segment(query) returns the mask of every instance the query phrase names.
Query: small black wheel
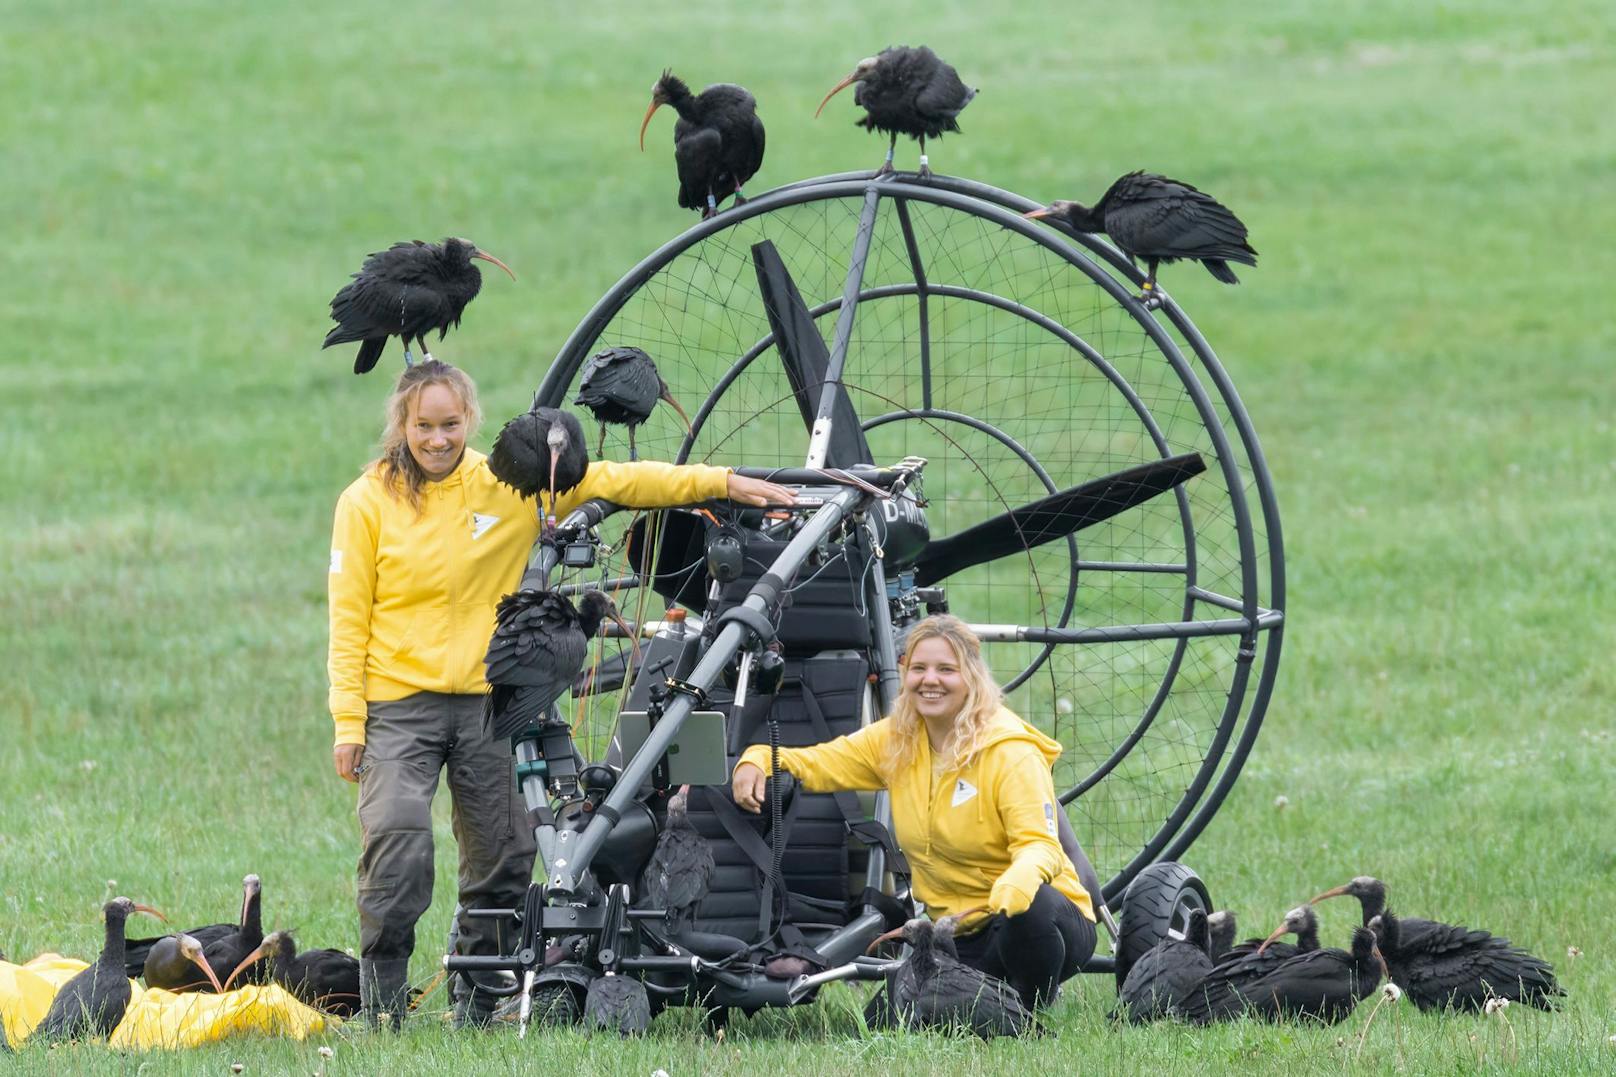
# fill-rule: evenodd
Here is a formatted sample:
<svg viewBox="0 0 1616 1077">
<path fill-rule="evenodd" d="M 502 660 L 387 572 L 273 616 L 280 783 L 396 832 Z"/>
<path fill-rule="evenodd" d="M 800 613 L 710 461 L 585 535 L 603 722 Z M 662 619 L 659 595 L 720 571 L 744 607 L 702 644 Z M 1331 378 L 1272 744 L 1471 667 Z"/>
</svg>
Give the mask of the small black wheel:
<svg viewBox="0 0 1616 1077">
<path fill-rule="evenodd" d="M 1146 866 L 1131 882 L 1124 894 L 1121 911 L 1121 932 L 1115 964 L 1116 982 L 1120 988 L 1135 961 L 1168 936 L 1182 937 L 1191 909 L 1200 909 L 1209 914 L 1214 911 L 1208 889 L 1196 873 L 1186 865 L 1175 861 L 1162 861 Z"/>
<path fill-rule="evenodd" d="M 571 984 L 563 982 L 552 982 L 535 986 L 532 997 L 531 1023 L 543 1027 L 563 1027 L 579 1024 L 582 1018 L 582 1002 Z"/>
</svg>

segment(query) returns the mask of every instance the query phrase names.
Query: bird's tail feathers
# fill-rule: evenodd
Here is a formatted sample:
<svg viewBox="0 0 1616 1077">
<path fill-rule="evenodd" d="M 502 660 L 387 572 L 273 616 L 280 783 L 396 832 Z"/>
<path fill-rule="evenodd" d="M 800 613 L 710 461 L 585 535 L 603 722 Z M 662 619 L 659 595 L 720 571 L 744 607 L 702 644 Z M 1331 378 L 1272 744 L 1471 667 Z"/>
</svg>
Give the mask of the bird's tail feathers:
<svg viewBox="0 0 1616 1077">
<path fill-rule="evenodd" d="M 354 374 L 363 374 L 368 372 L 376 366 L 385 348 L 387 337 L 365 338 L 355 358 L 354 367 Z"/>
<path fill-rule="evenodd" d="M 1213 258 L 1203 259 L 1203 263 L 1208 271 L 1214 278 L 1223 283 L 1232 285 L 1239 284 L 1238 278 L 1225 260 Z"/>
</svg>

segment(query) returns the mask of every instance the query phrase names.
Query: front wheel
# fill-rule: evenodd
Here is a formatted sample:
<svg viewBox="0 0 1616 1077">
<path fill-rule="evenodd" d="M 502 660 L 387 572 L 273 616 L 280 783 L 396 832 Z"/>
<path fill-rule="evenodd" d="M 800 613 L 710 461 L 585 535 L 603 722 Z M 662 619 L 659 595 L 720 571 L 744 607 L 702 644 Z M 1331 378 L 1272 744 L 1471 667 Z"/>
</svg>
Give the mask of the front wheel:
<svg viewBox="0 0 1616 1077">
<path fill-rule="evenodd" d="M 1209 914 L 1214 910 L 1208 889 L 1196 873 L 1186 865 L 1173 861 L 1160 861 L 1144 868 L 1127 887 L 1122 900 L 1121 932 L 1115 964 L 1116 980 L 1119 990 L 1134 962 L 1164 939 L 1184 936 L 1190 912 L 1197 908 Z"/>
</svg>

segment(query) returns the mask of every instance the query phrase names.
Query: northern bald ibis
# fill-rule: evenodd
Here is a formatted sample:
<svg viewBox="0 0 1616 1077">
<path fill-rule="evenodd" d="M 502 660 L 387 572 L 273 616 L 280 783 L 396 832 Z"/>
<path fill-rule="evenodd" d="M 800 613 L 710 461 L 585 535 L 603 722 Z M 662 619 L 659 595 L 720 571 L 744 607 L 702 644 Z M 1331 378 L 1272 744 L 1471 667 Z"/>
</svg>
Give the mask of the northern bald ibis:
<svg viewBox="0 0 1616 1077">
<path fill-rule="evenodd" d="M 1481 1010 L 1489 998 L 1502 998 L 1552 1011 L 1556 1006 L 1554 999 L 1565 993 L 1556 980 L 1552 964 L 1484 930 L 1413 917 L 1395 917 L 1387 907 L 1386 884 L 1373 876 L 1361 876 L 1315 897 L 1315 901 L 1350 895 L 1360 901 L 1364 924 L 1373 928 L 1376 916 L 1380 918 L 1380 944 L 1391 978 L 1423 1011 L 1448 1007 Z"/>
<path fill-rule="evenodd" d="M 638 643 L 630 626 L 624 621 L 610 597 L 597 589 L 584 593 L 576 609 L 566 597 L 550 590 L 522 589 L 502 597 L 496 611 L 496 624 L 485 659 L 486 678 L 491 688 L 485 706 L 485 726 L 495 738 L 511 737 L 531 725 L 545 722 L 551 706 L 571 687 L 587 660 L 589 641 L 594 638 L 603 620 L 610 617 L 626 632 L 638 656 Z"/>
<path fill-rule="evenodd" d="M 1008 1035 L 1019 1036 L 1033 1029 L 1033 1018 L 1017 991 L 1004 981 L 965 964 L 952 955 L 954 931 L 963 917 L 979 910 L 970 910 L 935 922 L 918 917 L 875 939 L 870 948 L 900 937 L 911 946 L 910 956 L 888 977 L 885 989 L 895 1019 L 918 1027 L 951 1031 L 969 1031 L 984 1039 Z"/>
<path fill-rule="evenodd" d="M 536 497 L 543 492 L 549 492 L 548 512 L 553 513 L 558 496 L 576 487 L 584 479 L 589 463 L 583 428 L 577 417 L 568 412 L 548 407 L 536 407 L 507 421 L 494 441 L 488 460 L 490 469 L 497 479 L 516 490 L 523 497 Z"/>
<path fill-rule="evenodd" d="M 640 130 L 640 147 L 643 152 L 645 132 L 655 111 L 666 104 L 680 115 L 674 127 L 675 160 L 680 183 L 678 206 L 701 211 L 703 220 L 718 213 L 718 204 L 733 194 L 738 205 L 745 201 L 740 188 L 761 168 L 765 146 L 765 133 L 754 96 L 742 87 L 725 83 L 710 85 L 699 94 L 692 94 L 687 84 L 666 69 L 653 86 L 652 97 Z"/>
<path fill-rule="evenodd" d="M 272 932 L 230 973 L 225 986 L 230 987 L 237 978 L 267 956 L 270 960 L 270 978 L 305 1003 L 322 1011 L 349 1018 L 360 1010 L 359 979 L 359 960 L 341 951 L 333 949 L 316 949 L 297 953 L 294 936 L 287 930 Z"/>
<path fill-rule="evenodd" d="M 1078 232 L 1106 234 L 1130 260 L 1144 259 L 1149 267 L 1140 298 L 1151 306 L 1159 305 L 1161 291 L 1156 281 L 1158 266 L 1183 259 L 1201 262 L 1214 278 L 1229 285 L 1240 283 L 1228 262 L 1256 265 L 1257 252 L 1247 243 L 1247 227 L 1225 206 L 1189 184 L 1157 174 L 1135 171 L 1118 178 L 1093 207 L 1062 199 L 1023 215 L 1029 219 L 1055 218 Z"/>
<path fill-rule="evenodd" d="M 1180 1009 L 1188 1019 L 1197 1023 L 1234 1019 L 1248 1008 L 1248 987 L 1280 966 L 1285 960 L 1319 949 L 1317 916 L 1311 905 L 1303 905 L 1289 911 L 1278 929 L 1251 949 L 1215 963 L 1212 969 L 1181 1002 Z M 1295 933 L 1299 939 L 1294 946 L 1276 941 L 1285 933 Z"/>
<path fill-rule="evenodd" d="M 1119 991 L 1118 1005 L 1110 1016 L 1138 1024 L 1178 1014 L 1182 1004 L 1212 970 L 1211 945 L 1207 914 L 1197 907 L 1189 912 L 1183 939 L 1167 936 L 1135 961 Z"/>
<path fill-rule="evenodd" d="M 1272 1020 L 1303 1018 L 1333 1024 L 1347 1017 L 1362 999 L 1375 991 L 1385 973 L 1385 962 L 1378 948 L 1374 934 L 1368 928 L 1358 927 L 1353 932 L 1350 951 L 1330 947 L 1302 953 L 1283 962 L 1270 972 L 1246 987 L 1244 993 L 1254 1014 Z"/>
<path fill-rule="evenodd" d="M 641 1034 L 647 1030 L 652 1019 L 648 994 L 643 984 L 635 978 L 610 971 L 590 981 L 586 995 L 582 1022 L 587 1030 L 615 1031 L 624 1037 Z"/>
<path fill-rule="evenodd" d="M 666 401 L 680 416 L 690 431 L 690 420 L 662 377 L 650 355 L 636 347 L 612 347 L 598 352 L 585 362 L 575 403 L 586 407 L 601 425 L 600 444 L 597 455 L 604 455 L 607 423 L 627 426 L 631 460 L 637 460 L 635 437 L 636 428 L 650 418 L 658 400 Z"/>
<path fill-rule="evenodd" d="M 931 172 L 925 149 L 925 139 L 960 130 L 956 119 L 978 91 L 964 84 L 954 67 L 941 60 L 929 47 L 892 46 L 859 62 L 848 76 L 831 89 L 820 104 L 816 118 L 834 95 L 850 84 L 858 83 L 854 103 L 866 109 L 866 115 L 856 123 L 870 130 L 889 134 L 889 149 L 879 174 L 891 173 L 896 140 L 901 133 L 918 139 L 920 150 L 919 176 L 929 179 Z"/>
<path fill-rule="evenodd" d="M 156 909 L 119 896 L 104 905 L 105 941 L 97 960 L 65 983 L 55 996 L 49 1009 L 33 1034 L 47 1040 L 107 1037 L 121 1020 L 132 995 L 131 983 L 125 968 L 125 925 L 129 915 L 139 912 L 165 919 Z"/>
<path fill-rule="evenodd" d="M 708 892 L 715 865 L 714 853 L 707 841 L 695 829 L 688 817 L 689 785 L 683 785 L 667 802 L 665 824 L 643 872 L 641 892 L 647 906 L 664 909 L 664 926 L 672 932 L 688 917 L 693 919 L 696 908 Z"/>
<path fill-rule="evenodd" d="M 354 362 L 354 374 L 366 373 L 375 367 L 390 336 L 401 337 L 406 367 L 412 364 L 410 340 L 418 342 L 426 360 L 432 359 L 425 337 L 435 329 L 441 342 L 449 328 L 458 326 L 464 309 L 481 290 L 481 272 L 471 263 L 475 258 L 496 264 L 514 279 L 514 274 L 503 262 L 466 239 L 451 237 L 441 243 L 401 242 L 369 255 L 359 271 L 331 299 L 330 315 L 338 324 L 329 331 L 321 348 L 347 343 L 362 342 Z"/>
<path fill-rule="evenodd" d="M 205 959 L 203 944 L 192 935 L 181 933 L 162 937 L 151 948 L 143 965 L 142 975 L 147 986 L 179 993 L 205 990 L 211 988 L 214 993 L 222 993 L 224 989 L 213 969 Z"/>
</svg>

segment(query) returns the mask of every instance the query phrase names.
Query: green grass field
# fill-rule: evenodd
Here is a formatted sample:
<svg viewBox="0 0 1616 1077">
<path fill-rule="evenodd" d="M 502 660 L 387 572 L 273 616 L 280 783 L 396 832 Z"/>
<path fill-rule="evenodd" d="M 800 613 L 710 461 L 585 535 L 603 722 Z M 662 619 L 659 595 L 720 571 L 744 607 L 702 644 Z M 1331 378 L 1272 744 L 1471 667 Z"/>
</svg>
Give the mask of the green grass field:
<svg viewBox="0 0 1616 1077">
<path fill-rule="evenodd" d="M 1400 910 L 1492 928 L 1554 961 L 1571 998 L 1561 1013 L 1441 1018 L 1384 1010 L 1364 1035 L 1367 1008 L 1337 1028 L 1112 1029 L 1108 980 L 1074 982 L 1051 1016 L 1058 1038 L 988 1045 L 912 1036 L 857 1038 L 859 998 L 839 988 L 813 1008 L 737 1021 L 720 1044 L 679 1011 L 632 1045 L 565 1034 L 456 1036 L 423 1019 L 401 1039 L 338 1033 L 326 1072 L 743 1072 L 1465 1072 L 1496 1067 L 1600 1074 L 1616 1065 L 1616 968 L 1609 918 L 1616 877 L 1616 688 L 1609 527 L 1616 498 L 1616 337 L 1607 285 L 1616 272 L 1616 13 L 1593 0 L 1349 5 L 1283 0 L 1248 10 L 1172 1 L 1125 6 L 821 3 L 779 14 L 728 2 L 582 10 L 551 4 L 352 4 L 249 8 L 191 2 L 55 5 L 0 0 L 0 324 L 4 324 L 0 563 L 0 946 L 15 959 L 47 949 L 88 956 L 99 943 L 99 903 L 119 891 L 203 923 L 225 915 L 244 871 L 265 875 L 270 919 L 320 946 L 355 943 L 353 789 L 332 775 L 325 698 L 325 570 L 332 503 L 374 447 L 385 380 L 349 375 L 350 350 L 319 352 L 328 299 L 364 253 L 398 238 L 468 235 L 512 264 L 520 283 L 495 275 L 440 355 L 476 373 L 492 423 L 520 410 L 574 323 L 630 264 L 696 219 L 676 209 L 665 113 L 639 154 L 633 137 L 657 72 L 744 83 L 760 98 L 771 148 L 753 190 L 879 162 L 880 142 L 813 106 L 858 58 L 894 41 L 929 42 L 982 91 L 932 165 L 1035 197 L 1094 198 L 1124 169 L 1159 169 L 1209 188 L 1247 219 L 1263 263 L 1228 290 L 1191 266 L 1165 277 L 1239 385 L 1275 474 L 1289 553 L 1288 633 L 1277 693 L 1246 774 L 1187 859 L 1253 930 L 1312 893 L 1363 872 L 1385 877 Z M 322 1067 L 313 1044 L 241 1042 L 153 1061 L 160 1072 L 311 1072 Z M 19 1072 L 124 1072 L 141 1063 L 94 1047 L 21 1053 Z M 416 974 L 428 976 L 453 903 L 453 860 L 444 811 L 436 904 L 423 922 Z M 1330 903 L 1324 933 L 1343 938 L 1356 908 Z"/>
</svg>

